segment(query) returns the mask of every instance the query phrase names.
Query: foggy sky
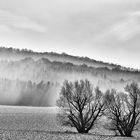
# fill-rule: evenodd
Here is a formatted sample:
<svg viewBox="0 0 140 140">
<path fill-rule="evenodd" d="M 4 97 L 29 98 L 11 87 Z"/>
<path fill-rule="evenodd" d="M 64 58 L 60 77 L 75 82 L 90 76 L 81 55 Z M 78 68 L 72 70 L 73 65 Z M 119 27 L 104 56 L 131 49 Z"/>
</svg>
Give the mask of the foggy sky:
<svg viewBox="0 0 140 140">
<path fill-rule="evenodd" d="M 81 56 L 87 56 L 94 59 L 109 62 L 115 63 L 140 69 L 140 63 L 139 59 L 140 47 L 140 4 L 139 0 L 0 0 L 0 45 L 2 46 L 20 48 L 26 48 L 41 52 L 46 51 L 51 52 L 51 51 L 60 53 L 64 52 L 72 55 Z"/>
</svg>

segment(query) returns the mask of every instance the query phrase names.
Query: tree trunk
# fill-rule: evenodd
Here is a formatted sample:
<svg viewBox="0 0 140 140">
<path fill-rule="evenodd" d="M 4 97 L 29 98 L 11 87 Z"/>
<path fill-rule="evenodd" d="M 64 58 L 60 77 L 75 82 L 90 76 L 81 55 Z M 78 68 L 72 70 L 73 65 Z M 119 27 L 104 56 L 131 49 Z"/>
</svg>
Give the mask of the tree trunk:
<svg viewBox="0 0 140 140">
<path fill-rule="evenodd" d="M 77 129 L 78 132 L 83 134 L 84 133 L 88 133 L 88 130 L 86 130 L 82 128 L 81 127 L 78 131 Z"/>
<path fill-rule="evenodd" d="M 132 130 L 130 133 L 130 131 L 126 133 L 125 132 L 125 137 L 132 137 Z"/>
</svg>

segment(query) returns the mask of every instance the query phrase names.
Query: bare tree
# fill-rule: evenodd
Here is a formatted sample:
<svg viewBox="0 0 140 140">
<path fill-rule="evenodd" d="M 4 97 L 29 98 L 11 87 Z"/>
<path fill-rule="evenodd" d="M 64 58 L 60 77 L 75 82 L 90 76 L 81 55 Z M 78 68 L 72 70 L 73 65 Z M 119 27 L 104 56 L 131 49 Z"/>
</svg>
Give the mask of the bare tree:
<svg viewBox="0 0 140 140">
<path fill-rule="evenodd" d="M 79 133 L 88 133 L 88 132 L 95 124 L 98 119 L 103 115 L 104 109 L 103 97 L 102 93 L 97 86 L 94 94 L 93 91 L 91 84 L 88 80 L 82 80 L 79 82 L 80 81 L 71 82 L 65 81 L 63 85 L 60 93 L 60 97 L 57 102 L 57 105 L 60 107 L 61 111 L 59 115 L 59 120 L 63 120 L 61 121 L 63 125 L 69 125 L 75 127 Z"/>
<path fill-rule="evenodd" d="M 131 83 L 131 84 L 126 86 L 125 89 L 125 91 L 128 93 L 117 93 L 115 90 L 107 91 L 105 95 L 106 101 L 106 105 L 108 106 L 107 113 L 108 118 L 111 119 L 111 125 L 110 129 L 114 130 L 122 136 L 131 137 L 134 130 L 136 130 L 138 124 L 140 119 L 140 90 L 137 84 L 135 83 Z"/>
</svg>

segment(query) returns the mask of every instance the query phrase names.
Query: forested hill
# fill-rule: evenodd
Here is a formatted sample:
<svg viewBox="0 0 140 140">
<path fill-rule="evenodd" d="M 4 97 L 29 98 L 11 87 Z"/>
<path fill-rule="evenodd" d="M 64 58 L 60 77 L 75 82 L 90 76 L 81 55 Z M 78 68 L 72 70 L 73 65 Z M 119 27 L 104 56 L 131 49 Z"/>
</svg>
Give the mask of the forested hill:
<svg viewBox="0 0 140 140">
<path fill-rule="evenodd" d="M 23 59 L 27 57 L 31 57 L 36 60 L 37 59 L 43 58 L 47 58 L 48 60 L 53 61 L 66 62 L 71 63 L 76 65 L 80 65 L 85 64 L 88 66 L 96 67 L 106 67 L 110 69 L 121 69 L 127 71 L 138 71 L 131 68 L 129 68 L 118 65 L 112 63 L 102 62 L 104 61 L 99 61 L 86 57 L 72 56 L 65 53 L 60 54 L 53 52 L 35 52 L 31 50 L 23 49 L 22 50 L 18 49 L 2 47 L 0 47 L 0 59 L 3 60 L 18 60 Z"/>
<path fill-rule="evenodd" d="M 51 61 L 46 58 L 42 58 L 37 60 L 32 59 L 34 58 L 28 57 L 30 58 L 27 58 L 15 61 L 10 61 L 4 60 L 6 61 L 0 61 L 0 78 L 5 78 L 14 80 L 18 79 L 26 81 L 30 80 L 37 83 L 41 81 L 46 81 L 57 82 L 61 84 L 62 84 L 64 80 L 69 80 L 73 81 L 74 80 L 87 79 L 91 80 L 94 84 L 99 86 L 103 89 L 105 89 L 111 86 L 111 87 L 118 88 L 117 86 L 118 84 L 122 84 L 122 85 L 131 81 L 134 81 L 139 82 L 140 80 L 140 72 L 132 71 L 127 71 L 119 69 L 110 69 L 106 67 L 98 67 L 98 68 L 87 66 L 86 64 L 78 65 L 66 62 Z"/>
<path fill-rule="evenodd" d="M 134 81 L 140 84 L 140 72 L 134 69 L 126 68 L 116 65 L 102 62 L 93 60 L 88 58 L 78 57 L 71 56 L 66 54 L 46 53 L 39 53 L 26 50 L 21 50 L 9 48 L 0 48 L 0 104 L 32 106 L 54 106 L 57 98 L 58 98 L 60 90 L 64 80 L 68 80 L 73 81 L 83 79 L 87 79 L 93 84 L 93 88 L 98 85 L 103 92 L 109 89 L 114 88 L 118 90 L 122 91 L 125 85 L 133 81 Z"/>
</svg>

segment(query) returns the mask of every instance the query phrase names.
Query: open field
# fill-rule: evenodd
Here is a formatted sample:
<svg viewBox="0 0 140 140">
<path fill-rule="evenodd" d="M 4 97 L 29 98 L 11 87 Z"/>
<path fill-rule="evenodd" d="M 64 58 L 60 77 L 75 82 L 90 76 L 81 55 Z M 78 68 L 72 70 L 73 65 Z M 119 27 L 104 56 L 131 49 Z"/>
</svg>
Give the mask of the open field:
<svg viewBox="0 0 140 140">
<path fill-rule="evenodd" d="M 140 140 L 140 134 L 139 132 L 135 132 L 135 137 L 131 138 L 128 138 L 114 137 L 113 133 L 104 129 L 104 128 L 100 126 L 96 126 L 95 130 L 91 130 L 89 134 L 84 134 L 86 135 L 76 133 L 75 129 L 68 128 L 60 126 L 55 120 L 57 108 L 43 108 L 33 107 L 35 108 L 29 107 L 12 107 L 0 106 L 0 140 L 137 140 L 135 139 Z"/>
</svg>

